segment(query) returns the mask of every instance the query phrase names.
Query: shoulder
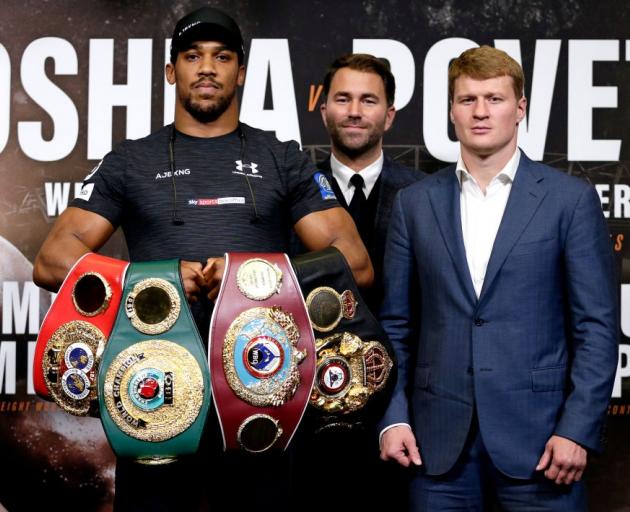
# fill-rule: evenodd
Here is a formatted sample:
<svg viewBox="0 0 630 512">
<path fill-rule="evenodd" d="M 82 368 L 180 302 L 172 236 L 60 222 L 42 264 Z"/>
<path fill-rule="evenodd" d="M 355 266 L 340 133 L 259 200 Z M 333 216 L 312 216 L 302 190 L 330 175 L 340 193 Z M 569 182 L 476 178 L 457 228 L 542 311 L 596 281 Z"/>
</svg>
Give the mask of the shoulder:
<svg viewBox="0 0 630 512">
<path fill-rule="evenodd" d="M 383 167 L 383 176 L 400 184 L 401 187 L 415 182 L 421 180 L 427 176 L 423 171 L 405 166 L 394 160 L 389 157 L 385 156 Z"/>
<path fill-rule="evenodd" d="M 111 152 L 113 153 L 121 155 L 133 155 L 137 153 L 143 154 L 148 151 L 155 151 L 155 147 L 164 147 L 165 152 L 171 136 L 171 125 L 167 125 L 155 131 L 144 137 L 136 139 L 126 139 L 115 145 Z"/>
<path fill-rule="evenodd" d="M 276 137 L 275 132 L 267 131 L 252 127 L 244 123 L 241 123 L 241 129 L 248 143 L 255 145 L 258 144 L 262 146 L 270 148 L 273 151 L 280 151 L 278 152 L 286 151 L 289 147 L 299 151 L 299 145 L 295 140 L 285 141 L 281 141 Z"/>
<path fill-rule="evenodd" d="M 580 195 L 593 188 L 591 184 L 584 179 L 570 175 L 564 170 L 558 169 L 542 163 L 534 161 L 528 158 L 526 154 L 522 153 L 518 168 L 518 172 L 524 172 L 530 174 L 538 182 L 542 184 L 550 190 L 554 190 L 560 192 L 563 196 Z"/>
<path fill-rule="evenodd" d="M 406 195 L 413 197 L 414 194 L 423 193 L 434 187 L 448 186 L 457 181 L 455 170 L 455 165 L 453 164 L 431 174 L 423 174 L 422 178 L 405 187 L 403 190 Z"/>
</svg>

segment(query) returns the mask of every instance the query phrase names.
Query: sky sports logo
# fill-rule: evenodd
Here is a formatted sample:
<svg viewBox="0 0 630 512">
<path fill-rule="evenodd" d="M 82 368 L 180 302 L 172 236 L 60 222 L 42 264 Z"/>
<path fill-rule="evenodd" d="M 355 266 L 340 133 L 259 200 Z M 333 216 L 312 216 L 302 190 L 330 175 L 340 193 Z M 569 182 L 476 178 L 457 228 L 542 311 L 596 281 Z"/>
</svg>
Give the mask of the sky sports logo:
<svg viewBox="0 0 630 512">
<path fill-rule="evenodd" d="M 223 197 L 221 198 L 208 198 L 188 199 L 188 206 L 214 206 L 230 204 L 245 204 L 245 197 Z"/>
</svg>

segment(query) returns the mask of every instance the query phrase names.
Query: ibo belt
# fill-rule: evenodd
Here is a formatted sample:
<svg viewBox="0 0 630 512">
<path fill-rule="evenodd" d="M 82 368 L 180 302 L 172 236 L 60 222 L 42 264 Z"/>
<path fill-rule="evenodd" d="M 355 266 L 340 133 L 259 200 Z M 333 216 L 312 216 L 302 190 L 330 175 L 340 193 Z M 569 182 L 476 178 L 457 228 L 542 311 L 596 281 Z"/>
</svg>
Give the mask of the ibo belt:
<svg viewBox="0 0 630 512">
<path fill-rule="evenodd" d="M 315 367 L 314 339 L 302 296 L 287 256 L 283 254 L 229 253 L 226 257 L 224 277 L 211 322 L 210 337 L 210 361 L 213 395 L 221 426 L 226 449 L 243 449 L 250 452 L 262 452 L 272 448 L 285 449 L 298 426 L 308 402 L 313 383 Z"/>
<path fill-rule="evenodd" d="M 75 264 L 64 281 L 40 329 L 35 351 L 33 375 L 35 390 L 39 396 L 56 402 L 61 408 L 74 415 L 98 415 L 96 380 L 100 358 L 113 326 L 121 299 L 122 285 L 128 263 L 89 252 Z"/>
<path fill-rule="evenodd" d="M 169 461 L 180 455 L 194 453 L 198 448 L 210 401 L 210 387 L 206 358 L 200 337 L 187 304 L 180 276 L 178 259 L 154 262 L 132 263 L 129 268 L 123 294 L 124 303 L 119 312 L 108 344 L 104 352 L 98 378 L 99 400 L 102 424 L 113 449 L 118 456 L 131 457 L 147 463 L 161 463 Z"/>
</svg>

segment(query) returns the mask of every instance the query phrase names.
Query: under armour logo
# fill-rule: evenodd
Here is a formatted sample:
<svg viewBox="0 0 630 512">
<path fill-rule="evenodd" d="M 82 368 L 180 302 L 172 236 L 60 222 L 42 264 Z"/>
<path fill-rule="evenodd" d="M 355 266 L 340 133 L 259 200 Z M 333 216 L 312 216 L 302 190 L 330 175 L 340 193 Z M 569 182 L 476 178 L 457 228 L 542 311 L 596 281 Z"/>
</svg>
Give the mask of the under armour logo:
<svg viewBox="0 0 630 512">
<path fill-rule="evenodd" d="M 248 164 L 243 164 L 242 160 L 237 160 L 236 162 L 235 160 L 237 170 L 243 172 L 245 168 L 246 169 L 250 169 L 250 170 L 252 174 L 256 174 L 259 172 L 257 168 L 259 164 L 252 162 Z"/>
</svg>

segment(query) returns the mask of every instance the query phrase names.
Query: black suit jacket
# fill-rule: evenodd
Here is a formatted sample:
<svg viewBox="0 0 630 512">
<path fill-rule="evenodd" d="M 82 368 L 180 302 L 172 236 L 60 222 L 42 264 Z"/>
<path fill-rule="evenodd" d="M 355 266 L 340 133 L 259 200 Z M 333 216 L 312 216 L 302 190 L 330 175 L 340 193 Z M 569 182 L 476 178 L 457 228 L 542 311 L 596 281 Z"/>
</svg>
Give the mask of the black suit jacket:
<svg viewBox="0 0 630 512">
<path fill-rule="evenodd" d="M 362 290 L 362 294 L 366 300 L 372 312 L 376 315 L 380 306 L 383 293 L 382 282 L 382 274 L 385 244 L 387 232 L 395 196 L 399 190 L 425 177 L 425 173 L 419 170 L 411 169 L 396 162 L 385 156 L 382 170 L 379 177 L 380 183 L 378 194 L 376 212 L 374 220 L 374 236 L 366 246 L 374 268 L 374 286 L 370 291 Z M 347 204 L 336 181 L 331 174 L 330 156 L 318 164 L 318 169 L 322 171 L 329 180 L 340 204 L 347 209 Z"/>
</svg>

